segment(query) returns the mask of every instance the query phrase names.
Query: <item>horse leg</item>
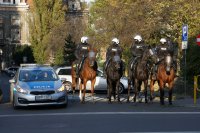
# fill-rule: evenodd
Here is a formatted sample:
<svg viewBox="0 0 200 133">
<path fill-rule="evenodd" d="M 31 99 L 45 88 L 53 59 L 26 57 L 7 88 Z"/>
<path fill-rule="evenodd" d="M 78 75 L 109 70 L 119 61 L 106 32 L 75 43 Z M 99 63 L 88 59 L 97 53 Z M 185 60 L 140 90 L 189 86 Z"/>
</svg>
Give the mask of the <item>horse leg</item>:
<svg viewBox="0 0 200 133">
<path fill-rule="evenodd" d="M 160 92 L 160 104 L 163 105 L 164 105 L 164 82 L 160 81 L 159 80 Z"/>
<path fill-rule="evenodd" d="M 154 98 L 153 94 L 154 92 L 154 88 L 155 80 L 152 79 L 150 82 L 150 100 L 151 102 Z"/>
<path fill-rule="evenodd" d="M 142 97 L 141 99 L 142 94 L 141 89 L 142 81 L 138 81 L 138 90 L 137 88 L 138 92 L 138 96 L 139 102 L 142 102 Z"/>
<path fill-rule="evenodd" d="M 134 102 L 136 102 L 137 92 L 138 94 L 138 82 L 139 81 L 135 80 L 134 87 L 135 88 L 134 91 L 135 94 L 134 98 Z"/>
<path fill-rule="evenodd" d="M 72 76 L 72 86 L 73 96 L 73 100 L 75 95 L 76 84 L 77 82 L 76 83 L 76 79 L 73 73 Z"/>
<path fill-rule="evenodd" d="M 83 82 L 83 88 L 84 86 L 83 91 L 83 97 L 82 100 L 83 98 L 83 103 L 85 103 L 85 97 L 86 89 L 86 85 L 87 81 L 85 79 Z"/>
<path fill-rule="evenodd" d="M 79 88 L 79 96 L 81 103 L 83 102 L 82 95 L 82 83 L 81 81 Z"/>
<path fill-rule="evenodd" d="M 169 105 L 172 105 L 172 97 L 173 87 L 173 83 L 174 85 L 173 81 L 169 83 L 169 93 L 168 91 L 169 95 L 169 99 L 168 97 L 169 101 Z"/>
<path fill-rule="evenodd" d="M 94 102 L 94 85 L 96 81 L 96 78 L 92 80 L 91 83 L 91 89 L 93 104 Z"/>
<path fill-rule="evenodd" d="M 119 104 L 120 102 L 120 97 L 119 90 L 119 86 L 120 80 L 119 80 L 116 85 L 117 94 L 118 100 Z"/>
<path fill-rule="evenodd" d="M 145 80 L 144 83 L 144 87 L 145 91 L 144 89 L 145 99 L 145 103 L 148 103 L 147 94 L 147 90 L 148 80 Z"/>
<path fill-rule="evenodd" d="M 127 102 L 129 102 L 130 92 L 131 85 L 131 81 L 129 79 L 128 82 L 128 93 L 127 98 Z"/>
<path fill-rule="evenodd" d="M 107 78 L 107 90 L 108 102 L 111 103 L 111 94 L 112 88 L 111 83 Z"/>
<path fill-rule="evenodd" d="M 112 92 L 110 93 L 113 93 L 114 101 L 116 100 L 116 96 L 117 86 L 117 82 L 116 84 L 112 84 Z"/>
</svg>

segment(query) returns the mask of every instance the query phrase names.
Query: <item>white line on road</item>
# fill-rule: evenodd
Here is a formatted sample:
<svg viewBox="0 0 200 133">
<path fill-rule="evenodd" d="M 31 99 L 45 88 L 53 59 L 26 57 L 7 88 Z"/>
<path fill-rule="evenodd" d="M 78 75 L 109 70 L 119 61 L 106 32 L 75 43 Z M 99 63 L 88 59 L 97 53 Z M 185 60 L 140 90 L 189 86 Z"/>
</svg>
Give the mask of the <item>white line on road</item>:
<svg viewBox="0 0 200 133">
<path fill-rule="evenodd" d="M 76 116 L 81 115 L 200 115 L 200 112 L 78 112 L 76 113 L 48 113 L 32 114 L 10 114 L 0 115 L 0 118 L 7 117 L 24 117 L 41 116 L 73 116 L 78 115 Z"/>
<path fill-rule="evenodd" d="M 200 133 L 200 131 L 178 131 L 180 132 L 176 131 L 178 132 L 119 132 L 122 133 Z"/>
</svg>

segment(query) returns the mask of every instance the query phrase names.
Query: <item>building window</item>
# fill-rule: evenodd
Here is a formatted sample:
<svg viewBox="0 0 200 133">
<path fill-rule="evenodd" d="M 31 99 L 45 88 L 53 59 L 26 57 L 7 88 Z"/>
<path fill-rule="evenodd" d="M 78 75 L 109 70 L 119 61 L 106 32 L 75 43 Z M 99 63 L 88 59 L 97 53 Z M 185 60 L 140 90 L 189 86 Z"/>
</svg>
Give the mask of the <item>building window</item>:
<svg viewBox="0 0 200 133">
<path fill-rule="evenodd" d="M 3 39 L 3 29 L 0 29 L 0 39 Z"/>
<path fill-rule="evenodd" d="M 10 3 L 12 1 L 10 0 L 3 0 L 4 3 Z"/>
<path fill-rule="evenodd" d="M 20 40 L 20 29 L 11 29 L 11 35 L 12 41 L 17 42 L 21 41 Z"/>
<path fill-rule="evenodd" d="M 20 17 L 16 15 L 14 16 L 12 16 L 11 21 L 12 26 L 20 26 Z"/>
</svg>

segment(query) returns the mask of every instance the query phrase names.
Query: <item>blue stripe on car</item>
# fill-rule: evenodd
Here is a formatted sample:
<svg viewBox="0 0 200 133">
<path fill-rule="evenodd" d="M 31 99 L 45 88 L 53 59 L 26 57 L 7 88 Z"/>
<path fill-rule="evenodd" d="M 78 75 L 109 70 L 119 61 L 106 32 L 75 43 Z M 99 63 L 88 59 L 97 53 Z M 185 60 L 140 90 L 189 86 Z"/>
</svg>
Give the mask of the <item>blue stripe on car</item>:
<svg viewBox="0 0 200 133">
<path fill-rule="evenodd" d="M 55 81 L 48 81 L 44 82 L 40 81 L 41 82 L 27 82 L 27 84 L 30 88 L 31 89 L 50 89 L 54 88 Z"/>
</svg>

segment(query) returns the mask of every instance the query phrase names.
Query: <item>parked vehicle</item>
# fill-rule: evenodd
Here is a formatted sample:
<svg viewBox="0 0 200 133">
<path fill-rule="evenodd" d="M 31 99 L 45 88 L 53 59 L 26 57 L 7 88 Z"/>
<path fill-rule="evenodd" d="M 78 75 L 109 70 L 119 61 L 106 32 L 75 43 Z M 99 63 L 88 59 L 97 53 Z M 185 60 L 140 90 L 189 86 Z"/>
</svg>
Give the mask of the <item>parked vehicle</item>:
<svg viewBox="0 0 200 133">
<path fill-rule="evenodd" d="M 70 90 L 72 89 L 70 85 L 72 83 L 71 72 L 71 67 L 69 66 L 65 67 L 59 67 L 56 69 L 56 73 L 57 73 L 60 79 L 65 78 L 67 82 L 68 87 L 68 91 L 72 91 Z M 95 90 L 102 91 L 106 91 L 107 89 L 107 83 L 106 78 L 105 78 L 102 70 L 98 69 L 97 74 L 95 86 Z M 126 90 L 128 89 L 128 79 L 126 77 L 122 77 L 120 80 L 120 93 L 122 93 Z M 89 80 L 87 83 L 86 90 L 90 90 L 91 86 L 91 82 Z"/>
<path fill-rule="evenodd" d="M 10 84 L 10 99 L 12 103 L 14 108 L 17 108 L 21 106 L 33 106 L 38 105 L 36 106 L 47 105 L 56 105 L 67 106 L 68 100 L 68 99 L 65 86 L 64 86 L 52 67 L 44 65 L 30 64 L 22 64 L 19 69 L 15 75 L 13 79 L 9 80 Z"/>
</svg>

